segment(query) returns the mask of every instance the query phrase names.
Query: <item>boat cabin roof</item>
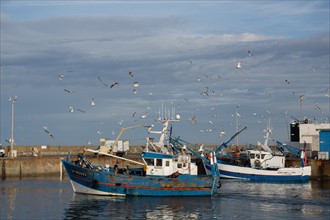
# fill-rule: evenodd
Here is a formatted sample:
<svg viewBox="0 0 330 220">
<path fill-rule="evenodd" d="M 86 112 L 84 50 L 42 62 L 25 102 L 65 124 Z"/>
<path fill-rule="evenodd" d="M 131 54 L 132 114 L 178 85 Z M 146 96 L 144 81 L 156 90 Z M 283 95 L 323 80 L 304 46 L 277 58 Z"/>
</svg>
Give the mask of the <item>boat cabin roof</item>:
<svg viewBox="0 0 330 220">
<path fill-rule="evenodd" d="M 252 150 L 247 150 L 248 152 L 248 154 L 258 154 L 271 155 L 271 153 L 266 151 Z"/>
<path fill-rule="evenodd" d="M 268 158 L 272 157 L 272 154 L 266 151 L 252 150 L 248 150 L 244 151 L 241 151 L 239 154 L 240 157 L 242 158 L 257 159 L 261 159 Z"/>
<path fill-rule="evenodd" d="M 174 155 L 166 154 L 155 152 L 143 152 L 141 156 L 142 158 L 147 159 L 171 159 L 176 157 Z"/>
</svg>

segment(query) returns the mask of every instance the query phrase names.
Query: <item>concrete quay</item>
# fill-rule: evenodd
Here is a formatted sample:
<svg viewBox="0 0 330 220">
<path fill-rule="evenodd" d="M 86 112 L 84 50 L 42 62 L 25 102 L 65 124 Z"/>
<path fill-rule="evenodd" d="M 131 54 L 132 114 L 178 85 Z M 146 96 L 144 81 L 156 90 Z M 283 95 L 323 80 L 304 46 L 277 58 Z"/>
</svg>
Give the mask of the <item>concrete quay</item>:
<svg viewBox="0 0 330 220">
<path fill-rule="evenodd" d="M 31 157 L 1 158 L 0 161 L 0 176 L 2 180 L 13 178 L 37 177 L 41 177 L 52 176 L 62 178 L 66 175 L 65 171 L 61 163 L 61 159 L 65 159 L 65 157 L 52 156 L 36 157 Z M 312 166 L 312 179 L 330 179 L 330 160 L 312 160 L 308 160 L 308 164 Z M 138 166 L 133 163 L 112 158 L 106 157 L 99 157 L 91 155 L 86 158 L 93 164 L 114 166 L 118 162 L 120 167 L 126 167 L 128 164 L 131 168 Z M 288 159 L 287 161 L 293 166 L 301 164 L 299 159 Z M 130 159 L 141 162 L 139 155 L 127 155 Z M 71 155 L 70 159 L 73 160 L 77 159 L 76 155 Z"/>
<path fill-rule="evenodd" d="M 69 151 L 71 155 L 70 159 L 75 161 L 78 153 L 82 153 L 85 146 L 67 147 L 69 146 L 59 146 L 57 147 L 49 147 L 45 149 L 30 147 L 16 147 L 18 156 L 14 158 L 4 157 L 0 158 L 0 178 L 3 180 L 13 178 L 19 178 L 42 177 L 50 176 L 55 177 L 57 176 L 61 178 L 67 175 L 61 163 L 61 159 L 65 159 Z M 312 166 L 312 179 L 325 179 L 330 180 L 330 160 L 324 160 L 308 159 L 308 164 Z M 85 154 L 87 158 L 92 164 L 113 166 L 118 162 L 120 167 L 126 168 L 127 165 L 132 168 L 138 166 L 135 164 L 130 162 L 108 157 L 102 157 L 96 156 L 92 153 L 89 152 Z M 130 153 L 125 157 L 139 162 L 143 161 L 139 157 L 141 147 L 131 147 Z M 288 166 L 299 166 L 301 161 L 297 158 L 288 158 L 286 162 Z M 92 149 L 96 149 L 96 147 L 88 147 Z"/>
<path fill-rule="evenodd" d="M 62 159 L 66 159 L 66 157 L 51 156 L 39 157 L 35 157 L 29 156 L 31 157 L 2 158 L 0 160 L 0 176 L 2 180 L 17 178 L 43 177 L 57 177 L 62 178 L 67 175 L 61 162 Z M 90 155 L 85 157 L 93 164 L 98 165 L 105 165 L 114 166 L 117 162 L 119 165 L 119 167 L 124 167 L 129 166 L 132 168 L 137 166 L 129 162 L 107 157 L 99 157 Z M 78 156 L 74 155 L 70 155 L 70 160 L 76 160 Z M 143 162 L 136 156 L 133 156 L 135 161 Z"/>
</svg>

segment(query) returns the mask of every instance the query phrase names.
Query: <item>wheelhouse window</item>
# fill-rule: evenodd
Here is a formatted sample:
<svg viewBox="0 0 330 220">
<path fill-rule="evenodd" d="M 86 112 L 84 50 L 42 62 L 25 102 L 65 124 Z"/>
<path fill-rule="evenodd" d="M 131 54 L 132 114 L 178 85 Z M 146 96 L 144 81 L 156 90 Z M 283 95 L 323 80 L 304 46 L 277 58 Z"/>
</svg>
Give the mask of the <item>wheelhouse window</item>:
<svg viewBox="0 0 330 220">
<path fill-rule="evenodd" d="M 152 159 L 145 159 L 146 162 L 148 166 L 154 166 L 154 160 Z"/>
<path fill-rule="evenodd" d="M 255 154 L 251 153 L 253 154 L 250 154 L 250 159 L 254 159 L 255 158 Z"/>
<path fill-rule="evenodd" d="M 162 159 L 156 159 L 156 166 L 162 166 Z"/>
<path fill-rule="evenodd" d="M 166 160 L 168 161 L 165 161 L 165 166 L 168 167 L 170 166 L 170 161 Z"/>
<path fill-rule="evenodd" d="M 240 152 L 240 157 L 244 157 L 244 158 L 248 157 L 247 153 L 243 152 Z"/>
</svg>

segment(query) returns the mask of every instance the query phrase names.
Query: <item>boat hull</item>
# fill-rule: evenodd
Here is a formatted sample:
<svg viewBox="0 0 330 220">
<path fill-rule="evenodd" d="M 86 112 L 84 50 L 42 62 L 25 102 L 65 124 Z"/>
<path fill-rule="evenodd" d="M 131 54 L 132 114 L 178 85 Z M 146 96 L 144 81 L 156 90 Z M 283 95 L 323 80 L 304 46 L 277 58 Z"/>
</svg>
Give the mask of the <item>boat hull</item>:
<svg viewBox="0 0 330 220">
<path fill-rule="evenodd" d="M 294 168 L 281 168 L 276 170 L 256 169 L 249 167 L 244 167 L 233 165 L 228 164 L 224 164 L 218 161 L 218 166 L 220 173 L 220 177 L 223 178 L 236 179 L 240 179 L 258 181 L 280 182 L 293 181 L 309 181 L 311 174 L 311 167 L 309 166 Z"/>
<path fill-rule="evenodd" d="M 174 178 L 172 177 L 158 177 L 138 175 L 118 174 L 103 170 L 83 168 L 65 160 L 61 160 L 70 179 L 74 192 L 88 194 L 110 196 L 209 196 L 217 192 L 217 186 L 218 182 L 214 177 L 205 175 L 201 176 L 184 175 L 180 175 Z"/>
</svg>

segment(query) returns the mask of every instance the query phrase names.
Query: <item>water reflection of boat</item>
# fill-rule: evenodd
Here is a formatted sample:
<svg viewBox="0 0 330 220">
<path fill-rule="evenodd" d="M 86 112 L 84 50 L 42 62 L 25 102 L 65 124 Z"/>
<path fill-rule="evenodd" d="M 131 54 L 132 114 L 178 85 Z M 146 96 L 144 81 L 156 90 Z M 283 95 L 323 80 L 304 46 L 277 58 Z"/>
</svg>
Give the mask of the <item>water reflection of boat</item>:
<svg viewBox="0 0 330 220">
<path fill-rule="evenodd" d="M 120 210 L 115 210 L 119 207 L 125 205 L 125 197 L 101 197 L 93 195 L 88 195 L 74 194 L 69 205 L 65 210 L 64 215 L 65 215 L 64 219 L 88 219 L 92 216 L 96 219 L 109 219 L 109 213 L 117 213 L 121 215 Z"/>
<path fill-rule="evenodd" d="M 188 199 L 184 197 L 178 197 L 174 199 L 170 197 L 103 197 L 92 195 L 88 195 L 74 194 L 69 205 L 65 210 L 64 215 L 64 219 L 81 219 L 93 217 L 95 219 L 170 219 L 201 219 L 206 214 L 210 217 L 210 213 L 204 213 L 215 205 L 214 198 L 210 197 L 201 197 Z"/>
<path fill-rule="evenodd" d="M 94 166 L 87 160 L 83 154 L 78 155 L 78 160 L 72 161 L 68 155 L 67 160 L 61 160 L 70 179 L 74 192 L 87 194 L 119 196 L 209 196 L 215 194 L 220 186 L 220 176 L 214 152 L 210 160 L 211 174 L 199 173 L 199 169 L 197 164 L 191 160 L 191 155 L 182 150 L 174 149 L 169 145 L 162 144 L 157 146 L 161 148 L 161 151 L 144 151 L 141 156 L 143 163 L 105 153 L 101 154 L 124 160 L 128 160 L 133 163 L 140 165 L 142 168 L 126 169 L 121 169 L 116 165 L 113 167 Z M 163 119 L 163 129 L 160 140 L 163 142 L 165 133 L 167 133 L 167 129 L 170 119 Z M 98 153 L 96 151 L 88 150 L 94 153 Z"/>
<path fill-rule="evenodd" d="M 330 181 L 327 179 L 320 179 L 316 180 L 312 180 L 311 183 L 311 188 L 314 189 L 330 189 Z"/>
<path fill-rule="evenodd" d="M 203 219 L 206 210 L 208 210 L 214 206 L 214 202 L 212 198 L 204 197 L 197 200 L 193 200 L 184 198 L 178 198 L 174 199 L 168 198 L 149 198 L 147 199 L 143 198 L 139 198 L 141 204 L 146 204 L 141 208 L 145 210 L 145 219 L 170 219 L 168 220 L 177 219 Z M 211 213 L 206 213 L 209 214 Z"/>
</svg>

